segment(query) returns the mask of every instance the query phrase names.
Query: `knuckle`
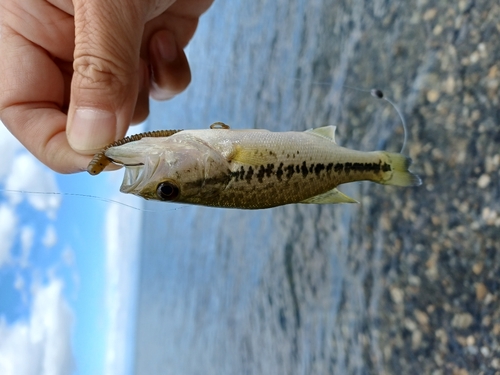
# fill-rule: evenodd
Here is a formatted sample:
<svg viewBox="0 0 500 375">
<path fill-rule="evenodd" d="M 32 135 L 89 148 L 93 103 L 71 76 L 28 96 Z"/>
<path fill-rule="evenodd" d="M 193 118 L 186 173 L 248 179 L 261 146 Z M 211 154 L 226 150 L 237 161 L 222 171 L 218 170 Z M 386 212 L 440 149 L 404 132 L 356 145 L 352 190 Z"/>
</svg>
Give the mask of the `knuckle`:
<svg viewBox="0 0 500 375">
<path fill-rule="evenodd" d="M 119 66 L 111 60 L 88 55 L 82 55 L 74 59 L 74 65 L 75 79 L 78 86 L 91 89 L 108 90 L 113 92 L 127 86 L 131 73 Z"/>
</svg>

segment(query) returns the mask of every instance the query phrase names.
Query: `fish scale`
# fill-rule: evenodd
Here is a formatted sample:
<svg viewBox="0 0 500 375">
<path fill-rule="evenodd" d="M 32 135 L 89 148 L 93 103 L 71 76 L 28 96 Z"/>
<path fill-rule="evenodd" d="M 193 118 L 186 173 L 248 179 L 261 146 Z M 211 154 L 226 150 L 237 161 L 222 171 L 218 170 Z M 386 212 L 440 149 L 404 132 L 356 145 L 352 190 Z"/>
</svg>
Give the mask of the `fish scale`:
<svg viewBox="0 0 500 375">
<path fill-rule="evenodd" d="M 309 134 L 292 132 L 282 133 L 274 133 L 266 131 L 259 135 L 259 142 L 255 142 L 255 137 L 250 135 L 243 137 L 233 134 L 226 138 L 233 138 L 233 142 L 238 141 L 240 146 L 244 148 L 261 150 L 258 156 L 269 154 L 269 160 L 264 164 L 231 162 L 231 179 L 226 188 L 209 205 L 228 207 L 261 208 L 299 202 L 330 190 L 341 184 L 359 180 L 376 180 L 382 178 L 378 174 L 370 173 L 366 171 L 345 173 L 344 168 L 335 172 L 335 166 L 347 163 L 371 163 L 375 160 L 380 163 L 380 159 L 376 154 L 359 152 L 340 147 L 328 140 L 310 136 Z M 271 157 L 272 152 L 276 157 Z"/>
<path fill-rule="evenodd" d="M 121 191 L 138 195 L 145 198 L 218 207 L 256 209 L 273 207 L 293 203 L 350 203 L 355 201 L 336 190 L 337 186 L 349 182 L 366 180 L 384 184 L 404 186 L 420 185 L 420 178 L 408 171 L 411 160 L 400 154 L 378 151 L 366 152 L 347 149 L 336 144 L 334 138 L 335 126 L 329 126 L 302 132 L 275 132 L 254 129 L 238 130 L 219 128 L 200 130 L 185 130 L 165 138 L 146 138 L 105 150 L 106 156 L 127 168 Z"/>
</svg>

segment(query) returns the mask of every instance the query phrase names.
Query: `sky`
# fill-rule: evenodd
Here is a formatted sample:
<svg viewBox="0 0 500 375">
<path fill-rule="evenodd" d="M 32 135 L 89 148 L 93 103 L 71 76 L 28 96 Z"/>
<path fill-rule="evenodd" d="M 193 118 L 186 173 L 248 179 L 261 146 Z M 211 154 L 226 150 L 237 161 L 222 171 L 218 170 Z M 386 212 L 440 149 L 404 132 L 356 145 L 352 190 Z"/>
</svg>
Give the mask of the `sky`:
<svg viewBox="0 0 500 375">
<path fill-rule="evenodd" d="M 118 193 L 123 174 L 121 170 L 94 176 L 83 173 L 71 175 L 60 175 L 47 168 L 29 153 L 0 122 L 0 147 L 3 161 L 0 165 L 0 375 L 132 374 L 132 367 L 136 292 L 142 203 L 139 198 Z M 141 132 L 141 128 L 133 127 L 133 133 Z"/>
</svg>

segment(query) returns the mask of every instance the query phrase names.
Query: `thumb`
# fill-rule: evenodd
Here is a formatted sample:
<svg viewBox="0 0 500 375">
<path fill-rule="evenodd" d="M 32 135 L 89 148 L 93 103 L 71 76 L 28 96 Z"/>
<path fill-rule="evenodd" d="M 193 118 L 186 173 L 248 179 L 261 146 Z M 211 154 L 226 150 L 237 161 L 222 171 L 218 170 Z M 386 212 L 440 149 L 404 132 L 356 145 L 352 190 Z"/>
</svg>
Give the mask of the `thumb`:
<svg viewBox="0 0 500 375">
<path fill-rule="evenodd" d="M 69 143 L 74 150 L 84 154 L 92 153 L 119 138 L 124 136 L 131 120 L 138 94 L 139 76 L 139 59 L 142 31 L 144 27 L 143 9 L 134 6 L 134 1 L 99 0 L 101 1 L 75 0 L 75 45 L 70 105 L 68 111 L 67 135 Z"/>
</svg>

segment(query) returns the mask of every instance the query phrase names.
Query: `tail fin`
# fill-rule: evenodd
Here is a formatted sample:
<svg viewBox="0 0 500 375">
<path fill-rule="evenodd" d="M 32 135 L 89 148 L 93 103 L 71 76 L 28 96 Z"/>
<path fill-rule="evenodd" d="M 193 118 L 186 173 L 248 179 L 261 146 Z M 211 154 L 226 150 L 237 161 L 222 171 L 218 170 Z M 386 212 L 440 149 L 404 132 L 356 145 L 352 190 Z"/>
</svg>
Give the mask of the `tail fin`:
<svg viewBox="0 0 500 375">
<path fill-rule="evenodd" d="M 389 159 L 389 161 L 392 167 L 392 172 L 390 176 L 387 180 L 381 181 L 379 182 L 387 185 L 404 186 L 419 186 L 422 182 L 419 176 L 409 171 L 409 168 L 412 162 L 410 158 L 398 153 L 381 152 Z"/>
</svg>

